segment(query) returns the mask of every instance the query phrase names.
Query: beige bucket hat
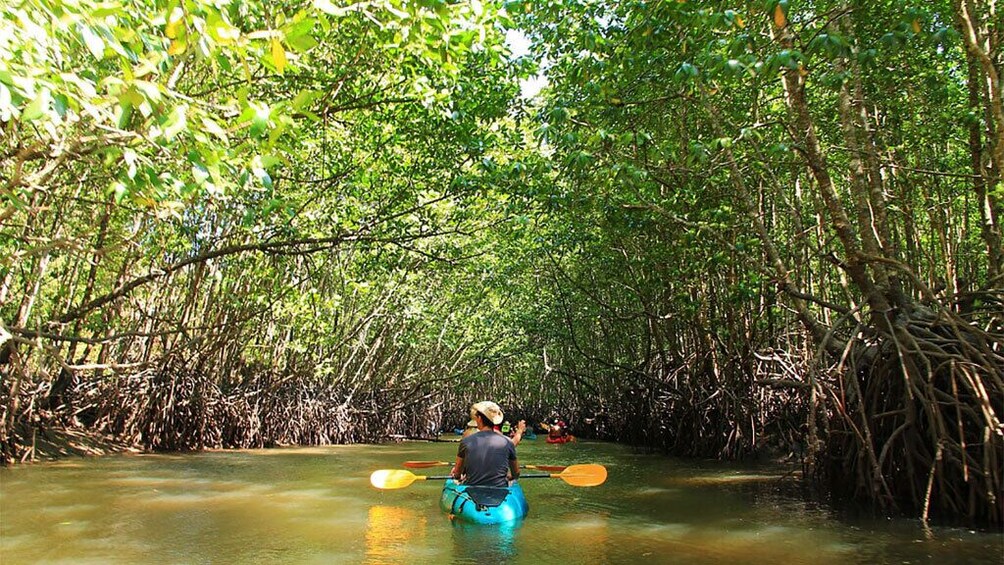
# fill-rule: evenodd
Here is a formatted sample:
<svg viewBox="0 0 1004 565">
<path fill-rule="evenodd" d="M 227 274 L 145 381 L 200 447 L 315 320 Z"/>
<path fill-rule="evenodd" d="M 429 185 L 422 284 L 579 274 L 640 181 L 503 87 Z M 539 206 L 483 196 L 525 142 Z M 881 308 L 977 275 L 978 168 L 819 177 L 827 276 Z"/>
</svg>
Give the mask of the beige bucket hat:
<svg viewBox="0 0 1004 565">
<path fill-rule="evenodd" d="M 471 416 L 473 420 L 475 413 L 479 412 L 488 418 L 492 424 L 497 425 L 501 423 L 504 418 L 503 413 L 498 404 L 490 401 L 482 401 L 474 404 L 471 408 Z"/>
</svg>

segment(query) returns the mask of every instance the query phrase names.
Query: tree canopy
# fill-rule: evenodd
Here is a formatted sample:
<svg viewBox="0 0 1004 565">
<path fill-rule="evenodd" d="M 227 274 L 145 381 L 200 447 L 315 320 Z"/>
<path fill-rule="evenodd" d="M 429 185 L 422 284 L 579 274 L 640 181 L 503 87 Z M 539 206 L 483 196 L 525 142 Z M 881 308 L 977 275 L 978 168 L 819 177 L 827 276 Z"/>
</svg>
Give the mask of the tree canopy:
<svg viewBox="0 0 1004 565">
<path fill-rule="evenodd" d="M 488 396 L 532 421 L 560 410 L 590 436 L 701 456 L 805 455 L 808 473 L 839 493 L 924 518 L 1003 523 L 1004 426 L 1004 247 L 1000 231 L 1004 160 L 1001 15 L 996 6 L 967 0 L 909 1 L 420 1 L 20 0 L 0 10 L 0 447 L 5 463 L 35 456 L 37 430 L 84 429 L 154 450 L 372 441 L 398 435 L 422 436 L 461 423 L 470 401 Z M 540 73 L 548 84 L 537 98 L 521 97 L 520 82 Z M 516 57 L 505 37 L 526 36 L 530 53 Z"/>
</svg>

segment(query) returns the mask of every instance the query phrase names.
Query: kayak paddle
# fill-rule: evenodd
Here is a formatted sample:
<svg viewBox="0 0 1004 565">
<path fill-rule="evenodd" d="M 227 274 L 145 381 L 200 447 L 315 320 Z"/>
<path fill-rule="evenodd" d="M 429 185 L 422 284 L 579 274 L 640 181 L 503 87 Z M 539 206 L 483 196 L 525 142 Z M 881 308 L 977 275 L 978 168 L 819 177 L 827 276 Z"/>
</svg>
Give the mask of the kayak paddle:
<svg viewBox="0 0 1004 565">
<path fill-rule="evenodd" d="M 582 464 L 568 466 L 565 470 L 559 473 L 543 474 L 520 475 L 519 479 L 532 478 L 560 478 L 572 486 L 587 487 L 597 486 L 605 482 L 607 475 L 607 470 L 603 465 L 595 464 Z"/>
<path fill-rule="evenodd" d="M 452 478 L 451 476 L 430 476 L 416 475 L 407 470 L 387 469 L 374 471 L 371 475 L 370 481 L 373 486 L 379 489 L 397 489 L 407 487 L 417 480 L 443 479 Z"/>
<path fill-rule="evenodd" d="M 439 461 L 407 461 L 402 464 L 407 468 L 427 468 L 439 466 L 448 466 L 453 464 L 449 462 Z M 567 468 L 566 466 L 550 465 L 522 465 L 523 468 L 551 472 L 559 472 L 563 471 Z"/>
<path fill-rule="evenodd" d="M 407 461 L 403 463 L 403 467 L 412 468 L 426 468 L 440 466 L 447 466 L 452 464 L 444 461 Z"/>
<path fill-rule="evenodd" d="M 600 485 L 606 480 L 607 472 L 604 466 L 597 464 L 582 464 L 569 466 L 559 473 L 522 475 L 519 479 L 530 478 L 559 478 L 573 486 L 587 487 Z M 382 489 L 396 489 L 408 487 L 415 481 L 430 480 L 443 480 L 453 478 L 449 475 L 441 476 L 431 476 L 417 475 L 406 470 L 385 469 L 375 471 L 371 474 L 370 481 L 375 488 Z"/>
<path fill-rule="evenodd" d="M 567 469 L 567 466 L 551 465 L 522 465 L 523 468 L 537 470 L 553 472 L 561 472 Z"/>
</svg>

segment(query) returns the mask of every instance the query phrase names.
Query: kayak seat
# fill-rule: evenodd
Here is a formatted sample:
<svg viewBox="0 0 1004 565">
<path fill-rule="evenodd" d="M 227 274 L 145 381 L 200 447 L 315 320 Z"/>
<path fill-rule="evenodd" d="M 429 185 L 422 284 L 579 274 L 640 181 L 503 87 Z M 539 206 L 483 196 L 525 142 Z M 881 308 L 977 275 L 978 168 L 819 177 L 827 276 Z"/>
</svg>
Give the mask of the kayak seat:
<svg viewBox="0 0 1004 565">
<path fill-rule="evenodd" d="M 474 503 L 481 507 L 485 507 L 490 508 L 500 506 L 510 492 L 507 488 L 487 486 L 467 486 L 465 490 L 466 493 Z"/>
</svg>

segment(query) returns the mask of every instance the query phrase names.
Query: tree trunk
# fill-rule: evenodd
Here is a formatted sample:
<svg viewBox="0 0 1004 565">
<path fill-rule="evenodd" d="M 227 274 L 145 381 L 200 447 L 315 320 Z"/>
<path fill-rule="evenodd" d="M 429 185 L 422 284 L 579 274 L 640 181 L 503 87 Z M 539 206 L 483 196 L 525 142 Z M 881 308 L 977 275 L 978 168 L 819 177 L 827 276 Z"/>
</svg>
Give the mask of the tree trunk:
<svg viewBox="0 0 1004 565">
<path fill-rule="evenodd" d="M 969 70 L 969 104 L 978 104 L 981 91 L 985 93 L 984 102 L 987 115 L 987 128 L 992 167 L 989 171 L 983 167 L 980 153 L 979 132 L 972 129 L 975 125 L 970 126 L 970 149 L 973 160 L 974 171 L 980 179 L 974 183 L 974 189 L 980 201 L 983 238 L 988 250 L 988 287 L 999 286 L 1004 273 L 1004 250 L 1000 223 L 1002 215 L 1002 198 L 998 192 L 1004 171 L 1004 104 L 999 65 L 994 59 L 998 45 L 991 45 L 991 41 L 1002 31 L 998 28 L 1000 15 L 993 4 L 979 6 L 987 13 L 981 14 L 977 5 L 969 0 L 955 0 L 954 5 L 957 22 L 966 47 Z M 984 16 L 987 24 L 981 23 Z"/>
</svg>

